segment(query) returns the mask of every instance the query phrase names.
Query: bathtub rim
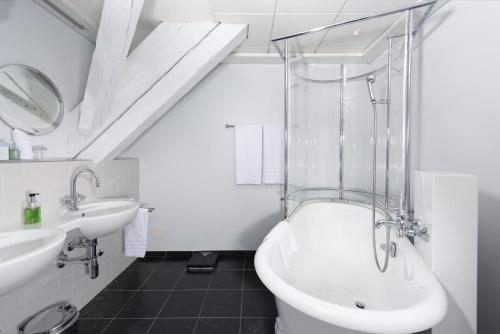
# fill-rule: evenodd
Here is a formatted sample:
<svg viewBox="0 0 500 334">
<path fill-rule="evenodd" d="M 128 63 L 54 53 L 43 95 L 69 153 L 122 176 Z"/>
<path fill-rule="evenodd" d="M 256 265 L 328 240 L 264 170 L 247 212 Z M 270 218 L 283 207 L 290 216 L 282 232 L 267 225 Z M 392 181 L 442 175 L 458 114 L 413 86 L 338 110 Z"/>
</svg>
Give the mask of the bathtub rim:
<svg viewBox="0 0 500 334">
<path fill-rule="evenodd" d="M 316 198 L 307 199 L 301 202 L 295 201 L 298 203 L 296 207 L 292 209 L 289 215 L 284 219 L 286 220 L 292 217 L 304 206 L 309 204 L 318 203 L 341 203 L 354 205 L 372 209 L 373 205 L 372 203 L 363 202 L 355 200 L 351 200 L 331 197 L 314 197 Z M 297 190 L 291 193 L 292 194 L 299 192 L 308 191 L 341 191 L 348 193 L 352 193 L 360 195 L 365 196 L 369 199 L 372 197 L 372 193 L 360 190 L 347 189 L 327 188 L 303 188 L 305 189 Z M 376 211 L 386 216 L 387 219 L 391 217 L 391 213 L 396 214 L 399 209 L 395 207 L 381 206 L 377 203 L 376 207 Z M 383 198 L 384 195 L 376 194 L 376 198 Z M 294 201 L 291 197 L 287 201 Z"/>
<path fill-rule="evenodd" d="M 292 211 L 290 215 L 286 217 L 283 221 L 290 223 L 291 219 L 293 219 L 300 211 L 303 208 L 310 205 L 322 203 L 333 204 L 345 204 L 351 206 L 356 206 L 372 210 L 372 204 L 351 200 L 331 198 L 316 198 L 307 200 L 302 202 Z M 375 210 L 379 214 L 384 216 L 385 219 L 390 219 L 390 208 L 382 208 L 377 206 Z"/>
<path fill-rule="evenodd" d="M 436 325 L 444 318 L 447 310 L 447 298 L 443 287 L 413 246 L 407 238 L 398 239 L 398 246 L 405 251 L 405 255 L 412 264 L 414 272 L 418 271 L 421 279 L 425 287 L 422 299 L 408 307 L 401 308 L 396 310 L 360 310 L 355 308 L 332 303 L 307 294 L 282 279 L 272 268 L 268 260 L 271 248 L 280 236 L 289 230 L 289 224 L 293 223 L 293 218 L 300 210 L 296 209 L 294 213 L 276 225 L 266 237 L 258 249 L 255 258 L 255 269 L 263 284 L 277 297 L 299 311 L 327 323 L 352 330 L 365 332 L 395 334 L 423 331 Z M 354 206 L 370 209 L 372 208 L 364 203 L 349 203 L 332 200 L 327 201 L 319 200 L 311 200 L 301 204 L 301 208 L 312 204 L 327 203 L 339 205 Z"/>
</svg>

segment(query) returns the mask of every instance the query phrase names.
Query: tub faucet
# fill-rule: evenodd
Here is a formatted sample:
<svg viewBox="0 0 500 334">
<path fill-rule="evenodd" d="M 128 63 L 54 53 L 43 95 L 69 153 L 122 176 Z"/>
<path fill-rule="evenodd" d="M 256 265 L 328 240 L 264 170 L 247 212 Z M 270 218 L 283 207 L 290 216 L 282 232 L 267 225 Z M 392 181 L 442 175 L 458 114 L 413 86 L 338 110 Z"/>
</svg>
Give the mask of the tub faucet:
<svg viewBox="0 0 500 334">
<path fill-rule="evenodd" d="M 70 195 L 65 197 L 61 199 L 61 203 L 66 206 L 67 209 L 72 212 L 79 210 L 78 205 L 86 196 L 82 194 L 77 193 L 76 187 L 76 183 L 79 176 L 84 173 L 87 173 L 93 176 L 95 180 L 95 186 L 100 188 L 100 180 L 98 176 L 95 171 L 88 167 L 84 166 L 85 167 L 80 167 L 75 170 L 73 174 L 71 182 Z"/>
<path fill-rule="evenodd" d="M 405 219 L 404 215 L 398 215 L 397 219 L 378 220 L 375 224 L 375 228 L 377 229 L 383 226 L 390 227 L 395 227 L 398 231 L 400 237 L 404 236 L 413 237 L 419 237 L 427 241 L 430 237 L 430 233 L 428 227 L 421 225 L 418 220 L 411 220 Z"/>
</svg>

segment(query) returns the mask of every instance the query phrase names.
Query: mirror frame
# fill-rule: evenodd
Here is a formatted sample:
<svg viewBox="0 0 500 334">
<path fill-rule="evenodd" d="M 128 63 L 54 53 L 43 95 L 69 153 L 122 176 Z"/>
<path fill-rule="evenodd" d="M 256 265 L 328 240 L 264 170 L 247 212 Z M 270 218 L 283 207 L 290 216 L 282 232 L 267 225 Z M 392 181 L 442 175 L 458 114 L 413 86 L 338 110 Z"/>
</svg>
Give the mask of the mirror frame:
<svg viewBox="0 0 500 334">
<path fill-rule="evenodd" d="M 9 64 L 0 66 L 0 72 L 4 69 L 11 66 L 17 66 L 22 67 L 29 70 L 33 72 L 46 81 L 49 86 L 55 91 L 57 100 L 60 106 L 60 112 L 57 118 L 52 122 L 53 126 L 48 130 L 34 133 L 30 131 L 23 129 L 19 129 L 27 134 L 35 136 L 41 136 L 46 135 L 54 131 L 61 125 L 64 115 L 65 111 L 63 99 L 60 91 L 55 84 L 49 77 L 39 70 L 33 67 L 28 65 L 12 63 L 13 64 Z M 0 111 L 0 118 L 6 125 L 12 129 L 18 129 L 15 127 L 11 124 L 3 117 Z"/>
</svg>

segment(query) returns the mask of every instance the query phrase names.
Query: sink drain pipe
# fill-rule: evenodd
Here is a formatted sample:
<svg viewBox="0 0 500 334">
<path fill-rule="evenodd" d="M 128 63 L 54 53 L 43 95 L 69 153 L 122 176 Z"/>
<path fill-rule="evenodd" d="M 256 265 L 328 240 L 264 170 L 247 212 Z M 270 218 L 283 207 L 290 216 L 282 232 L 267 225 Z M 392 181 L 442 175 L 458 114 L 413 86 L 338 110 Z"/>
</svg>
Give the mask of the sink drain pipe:
<svg viewBox="0 0 500 334">
<path fill-rule="evenodd" d="M 98 258 L 104 254 L 102 250 L 97 251 L 97 239 L 78 238 L 74 241 L 69 241 L 67 247 L 67 251 L 71 252 L 76 248 L 87 248 L 87 256 L 83 257 L 70 257 L 63 251 L 61 252 L 57 261 L 57 268 L 64 268 L 67 263 L 82 263 L 87 266 L 88 266 L 90 274 L 90 278 L 93 279 L 97 278 L 99 275 L 99 267 Z"/>
</svg>

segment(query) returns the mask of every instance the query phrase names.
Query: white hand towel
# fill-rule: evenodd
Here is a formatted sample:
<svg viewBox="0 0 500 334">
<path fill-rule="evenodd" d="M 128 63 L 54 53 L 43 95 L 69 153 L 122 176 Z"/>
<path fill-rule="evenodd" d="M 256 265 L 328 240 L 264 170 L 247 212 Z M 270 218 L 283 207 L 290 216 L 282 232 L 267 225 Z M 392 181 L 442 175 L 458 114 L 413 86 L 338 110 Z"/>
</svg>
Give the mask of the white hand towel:
<svg viewBox="0 0 500 334">
<path fill-rule="evenodd" d="M 20 152 L 20 159 L 27 160 L 33 159 L 33 154 L 31 142 L 31 139 L 28 134 L 18 129 L 13 129 L 11 135 L 13 141 L 15 145 L 16 145 Z"/>
<path fill-rule="evenodd" d="M 261 184 L 262 180 L 262 125 L 235 125 L 235 146 L 236 150 L 235 154 L 236 160 L 236 184 Z"/>
<path fill-rule="evenodd" d="M 147 247 L 148 227 L 149 215 L 147 209 L 140 208 L 136 217 L 132 222 L 125 227 L 125 255 L 132 257 L 144 257 L 146 252 Z"/>
<path fill-rule="evenodd" d="M 263 163 L 263 180 L 265 184 L 283 184 L 284 180 L 284 130 L 283 125 L 264 125 L 263 130 L 264 128 Z"/>
</svg>

